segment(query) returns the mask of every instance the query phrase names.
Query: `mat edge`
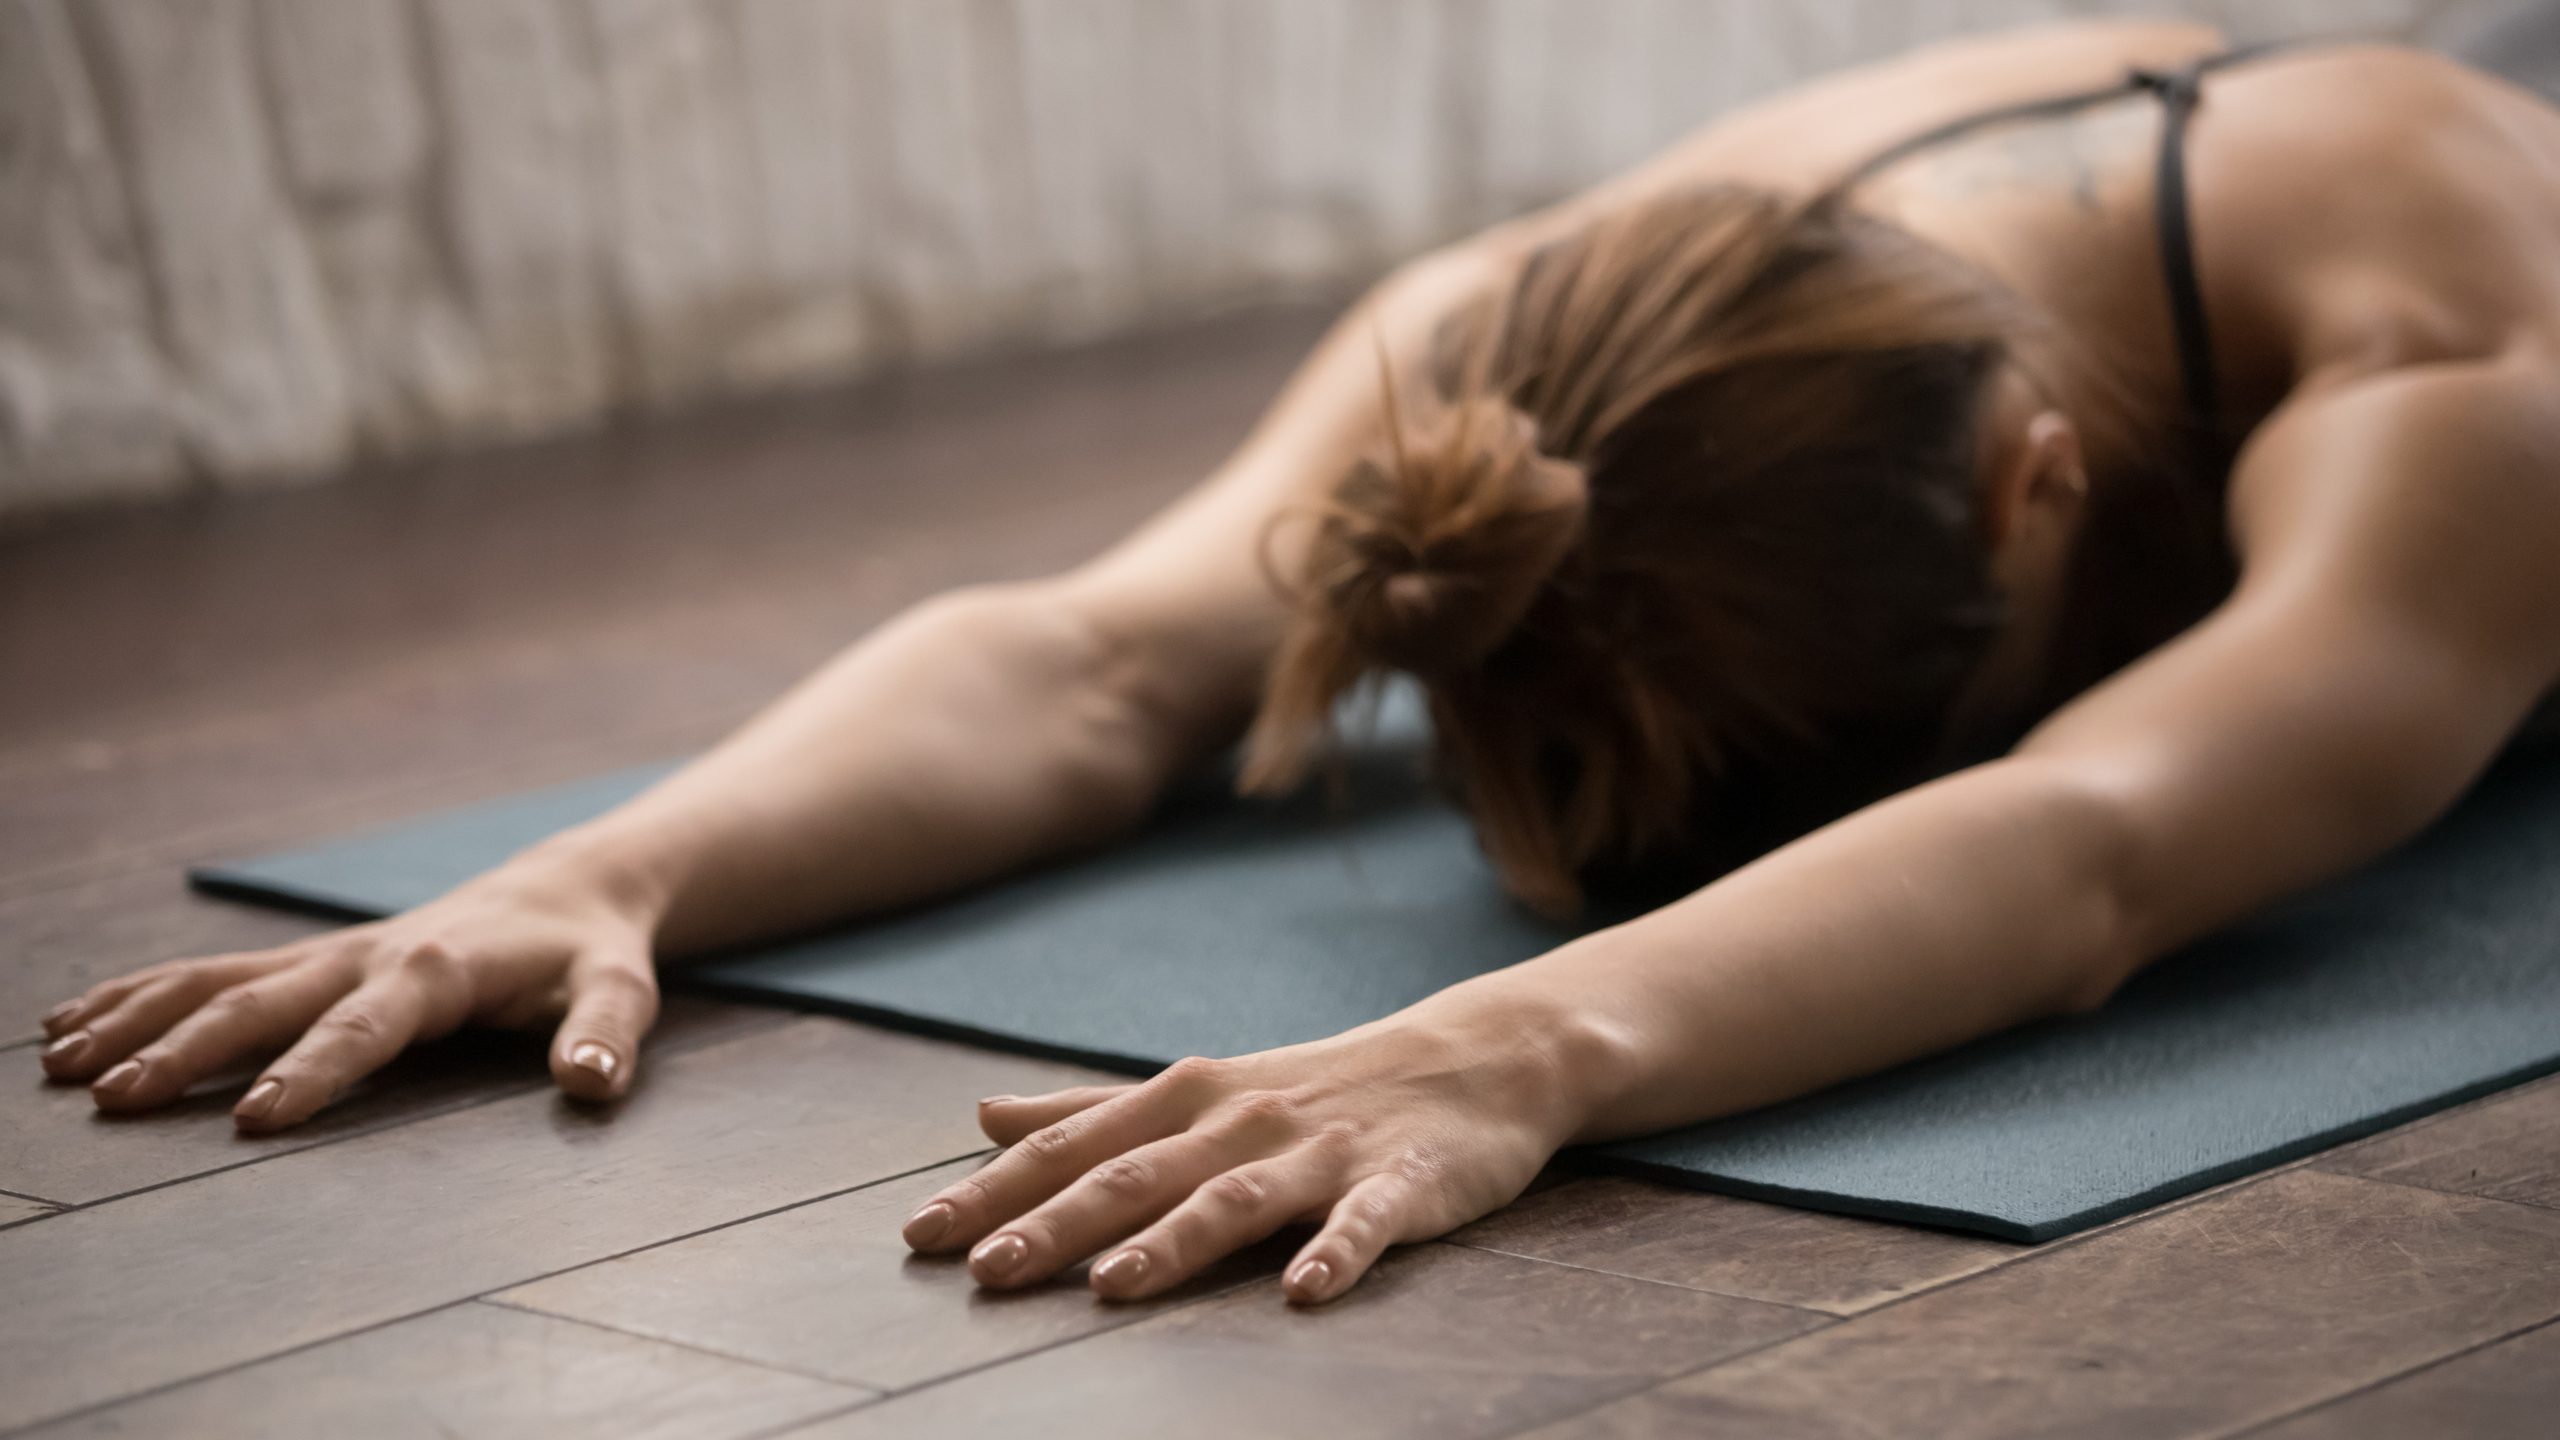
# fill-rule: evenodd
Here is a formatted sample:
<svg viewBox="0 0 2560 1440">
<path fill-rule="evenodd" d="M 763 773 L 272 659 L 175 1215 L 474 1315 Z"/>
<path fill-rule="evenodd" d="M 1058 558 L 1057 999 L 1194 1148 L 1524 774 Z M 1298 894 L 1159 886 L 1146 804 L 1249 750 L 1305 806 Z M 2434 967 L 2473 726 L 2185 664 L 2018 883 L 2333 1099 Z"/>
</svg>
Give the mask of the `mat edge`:
<svg viewBox="0 0 2560 1440">
<path fill-rule="evenodd" d="M 1847 1216 L 1927 1227 L 2029 1245 L 2065 1238 L 2159 1205 L 2365 1138 L 2560 1071 L 2557 1055 L 2156 1185 L 2130 1196 L 2063 1215 L 2025 1219 L 1931 1205 L 1859 1201 L 1834 1194 L 1683 1170 L 1590 1146 L 1559 1151 L 1558 1162 L 1593 1173 L 1629 1175 L 1683 1188 Z M 834 997 L 812 997 L 678 967 L 665 972 L 667 984 L 721 998 L 750 1000 L 788 1010 L 829 1014 L 895 1031 L 1145 1079 L 1170 1063 L 1119 1053 L 1057 1044 Z M 363 922 L 391 914 L 222 865 L 188 867 L 185 880 L 197 893 L 330 919 Z M 705 965 L 721 964 L 721 957 L 704 957 Z"/>
</svg>

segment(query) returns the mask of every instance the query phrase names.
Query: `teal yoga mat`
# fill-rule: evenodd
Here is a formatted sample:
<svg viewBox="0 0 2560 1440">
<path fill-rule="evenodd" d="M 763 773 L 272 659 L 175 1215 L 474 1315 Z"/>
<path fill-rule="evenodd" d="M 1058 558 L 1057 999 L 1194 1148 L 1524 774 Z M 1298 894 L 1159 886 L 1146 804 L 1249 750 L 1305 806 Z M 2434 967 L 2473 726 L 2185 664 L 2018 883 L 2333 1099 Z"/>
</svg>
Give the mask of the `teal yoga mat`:
<svg viewBox="0 0 2560 1440">
<path fill-rule="evenodd" d="M 1576 1153 L 1581 1159 L 1709 1189 L 2032 1241 L 2054 1237 L 2560 1067 L 2560 756 L 2509 758 L 2453 816 L 2398 856 L 2150 968 L 2096 1015 L 2032 1026 L 1801 1100 L 1661 1136 Z M 1124 847 L 920 910 L 684 971 L 692 984 L 1015 1050 L 1143 1074 L 1185 1054 L 1238 1054 L 1328 1035 L 1386 1013 L 1466 976 L 1536 954 L 1573 932 L 1532 920 L 1501 896 L 1461 820 L 1415 780 L 1418 735 L 1394 724 L 1350 760 L 1347 808 L 1315 796 L 1269 805 L 1228 800 L 1210 780 L 1173 798 L 1151 828 Z M 364 917 L 421 903 L 538 837 L 608 808 L 665 771 L 657 766 L 471 806 L 277 855 L 192 872 L 200 889 L 265 902 Z"/>
</svg>

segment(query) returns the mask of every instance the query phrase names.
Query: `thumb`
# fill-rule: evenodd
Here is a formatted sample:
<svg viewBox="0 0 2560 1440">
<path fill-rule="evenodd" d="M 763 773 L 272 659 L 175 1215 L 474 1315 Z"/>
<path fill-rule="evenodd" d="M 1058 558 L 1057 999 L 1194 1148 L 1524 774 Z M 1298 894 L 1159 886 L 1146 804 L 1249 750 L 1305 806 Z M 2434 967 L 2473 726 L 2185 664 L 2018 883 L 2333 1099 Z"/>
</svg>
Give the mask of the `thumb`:
<svg viewBox="0 0 2560 1440">
<path fill-rule="evenodd" d="M 618 1098 L 631 1087 L 641 1040 L 658 1016 L 659 998 L 653 963 L 645 941 L 635 937 L 630 942 L 591 948 L 572 960 L 568 977 L 569 1006 L 551 1047 L 550 1068 L 558 1087 L 575 1098 L 596 1101 Z"/>
</svg>

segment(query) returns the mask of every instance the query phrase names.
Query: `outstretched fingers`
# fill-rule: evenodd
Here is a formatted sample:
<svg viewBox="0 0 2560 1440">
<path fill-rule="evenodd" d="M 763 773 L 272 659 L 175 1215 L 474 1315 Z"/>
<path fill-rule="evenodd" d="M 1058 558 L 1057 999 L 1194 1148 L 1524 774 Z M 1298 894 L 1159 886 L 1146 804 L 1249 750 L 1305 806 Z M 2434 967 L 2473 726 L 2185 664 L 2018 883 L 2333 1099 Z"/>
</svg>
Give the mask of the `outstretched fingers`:
<svg viewBox="0 0 2560 1440">
<path fill-rule="evenodd" d="M 155 968 L 102 981 L 82 994 L 56 1005 L 42 1017 L 41 1024 L 46 1038 L 51 1041 L 84 1027 L 145 984 L 168 973 L 168 966 Z"/>
<path fill-rule="evenodd" d="M 645 941 L 635 940 L 626 947 L 586 952 L 571 963 L 568 982 L 570 1003 L 551 1047 L 550 1066 L 555 1082 L 568 1094 L 581 1100 L 602 1101 L 621 1097 L 632 1083 L 640 1043 L 657 1018 L 660 1003 L 653 962 Z"/>
<path fill-rule="evenodd" d="M 103 1110 L 122 1112 L 153 1108 L 178 1098 L 202 1080 L 284 1049 L 357 983 L 350 967 L 299 965 L 226 988 L 170 1028 L 167 1033 L 98 1078 L 91 1088 L 94 1101 Z"/>
<path fill-rule="evenodd" d="M 978 1116 L 982 1132 L 1000 1145 L 1015 1145 L 1031 1134 L 1099 1104 L 1135 1090 L 1135 1084 L 1077 1087 L 1032 1097 L 996 1096 L 980 1100 Z"/>
<path fill-rule="evenodd" d="M 433 965 L 431 961 L 379 971 L 330 1006 L 284 1054 L 271 1064 L 234 1107 L 235 1122 L 243 1131 L 262 1132 L 286 1128 L 310 1117 L 355 1082 L 383 1066 L 424 1033 L 450 1028 L 442 1013 L 451 1009 L 436 980 L 421 972 Z"/>
<path fill-rule="evenodd" d="M 1415 1186 L 1405 1176 L 1391 1172 L 1371 1176 L 1352 1186 L 1333 1206 L 1320 1232 L 1303 1247 L 1283 1275 L 1283 1292 L 1292 1303 L 1317 1304 L 1333 1300 L 1351 1287 L 1392 1243 L 1424 1237 L 1429 1228 L 1420 1224 Z"/>
<path fill-rule="evenodd" d="M 917 1210 L 904 1227 L 904 1241 L 921 1253 L 940 1253 L 973 1246 L 1003 1224 L 1027 1213 L 1103 1162 L 1184 1130 L 1191 1116 L 1186 1087 L 1160 1078 L 1075 1112 L 1054 1123 L 1035 1129 L 979 1170 L 942 1191 Z"/>
<path fill-rule="evenodd" d="M 1224 1257 L 1264 1239 L 1311 1211 L 1317 1211 L 1338 1182 L 1332 1166 L 1313 1150 L 1303 1149 L 1225 1170 L 1208 1178 L 1177 1206 L 1096 1263 L 1090 1273 L 1091 1288 L 1108 1300 L 1136 1300 L 1153 1296 L 1186 1281 Z"/>
<path fill-rule="evenodd" d="M 154 1040 L 227 987 L 288 963 L 277 957 L 242 954 L 162 967 L 100 986 L 47 1018 L 54 1035 L 41 1054 L 41 1063 L 51 1079 L 77 1081 L 97 1078 Z"/>
<path fill-rule="evenodd" d="M 1101 1161 L 1042 1205 L 1005 1224 L 970 1252 L 972 1277 L 988 1286 L 1013 1287 L 1041 1281 L 1156 1220 L 1237 1161 L 1231 1140 L 1194 1129 Z"/>
</svg>

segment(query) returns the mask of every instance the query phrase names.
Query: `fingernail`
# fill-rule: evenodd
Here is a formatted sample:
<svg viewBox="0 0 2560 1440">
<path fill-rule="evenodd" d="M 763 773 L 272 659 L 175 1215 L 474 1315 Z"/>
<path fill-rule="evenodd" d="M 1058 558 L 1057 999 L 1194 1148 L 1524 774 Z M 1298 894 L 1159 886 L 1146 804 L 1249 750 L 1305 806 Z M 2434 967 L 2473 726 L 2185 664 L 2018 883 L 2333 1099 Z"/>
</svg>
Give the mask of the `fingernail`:
<svg viewBox="0 0 2560 1440">
<path fill-rule="evenodd" d="M 1149 1258 L 1144 1251 L 1132 1248 L 1117 1252 L 1096 1265 L 1092 1272 L 1092 1279 L 1110 1290 L 1125 1293 L 1133 1290 L 1143 1282 L 1149 1267 Z"/>
<path fill-rule="evenodd" d="M 1322 1298 L 1332 1279 L 1332 1271 L 1328 1262 L 1321 1259 L 1310 1259 L 1300 1263 L 1286 1277 L 1286 1285 L 1301 1298 L 1310 1299 Z"/>
<path fill-rule="evenodd" d="M 571 1050 L 569 1058 L 573 1066 L 590 1072 L 607 1081 L 613 1078 L 618 1067 L 618 1058 L 612 1050 L 597 1042 L 581 1042 Z"/>
<path fill-rule="evenodd" d="M 79 1010 L 81 1002 L 75 999 L 58 1004 L 45 1014 L 42 1023 L 48 1028 L 63 1022 Z"/>
<path fill-rule="evenodd" d="M 981 1108 L 994 1105 L 1013 1103 L 1018 1097 L 1008 1094 L 980 1098 L 976 1103 Z"/>
<path fill-rule="evenodd" d="M 280 1079 L 270 1077 L 258 1080 L 235 1106 L 235 1116 L 255 1122 L 266 1120 L 277 1106 L 284 1088 Z"/>
<path fill-rule="evenodd" d="M 906 1224 L 902 1232 L 903 1239 L 912 1247 L 922 1248 L 934 1245 L 950 1232 L 956 1220 L 956 1213 L 948 1203 L 934 1201 L 920 1208 Z"/>
<path fill-rule="evenodd" d="M 64 1035 L 45 1046 L 41 1053 L 42 1060 L 75 1064 L 83 1057 L 92 1043 L 92 1035 L 84 1029 Z"/>
<path fill-rule="evenodd" d="M 1021 1268 L 1027 1258 L 1028 1248 L 1023 1238 L 1015 1234 L 1007 1233 L 998 1235 L 981 1244 L 971 1255 L 971 1264 L 982 1271 L 987 1278 L 999 1281 L 1006 1279 Z"/>
<path fill-rule="evenodd" d="M 128 1059 L 113 1067 L 95 1080 L 91 1087 L 97 1094 L 118 1095 L 132 1088 L 144 1072 L 142 1064 L 138 1059 Z"/>
</svg>

